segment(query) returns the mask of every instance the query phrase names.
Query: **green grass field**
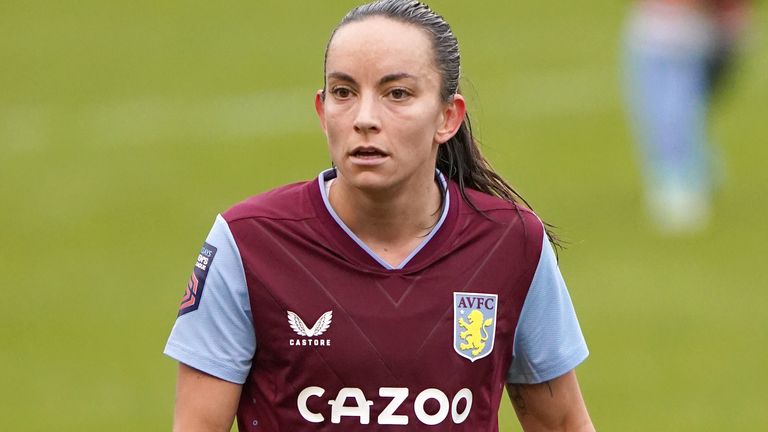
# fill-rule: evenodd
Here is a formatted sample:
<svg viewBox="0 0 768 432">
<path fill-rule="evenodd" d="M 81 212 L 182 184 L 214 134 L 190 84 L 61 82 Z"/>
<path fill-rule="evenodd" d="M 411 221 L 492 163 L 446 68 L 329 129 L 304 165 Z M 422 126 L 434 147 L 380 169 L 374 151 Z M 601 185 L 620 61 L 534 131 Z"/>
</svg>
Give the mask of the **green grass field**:
<svg viewBox="0 0 768 432">
<path fill-rule="evenodd" d="M 330 29 L 354 2 L 149 2 L 53 2 L 9 0 L 0 5 L 0 257 L 0 423 L 9 431 L 170 430 L 176 364 L 161 354 L 196 253 L 216 214 L 247 196 L 284 183 L 313 177 L 330 163 L 312 105 L 314 91 L 322 84 L 322 52 Z M 725 150 L 728 179 L 718 197 L 712 229 L 696 237 L 667 238 L 656 235 L 644 218 L 639 177 L 622 108 L 617 68 L 625 2 L 594 0 L 583 2 L 432 2 L 452 23 L 463 48 L 465 87 L 484 149 L 499 170 L 571 244 L 560 258 L 592 355 L 578 371 L 594 423 L 603 431 L 751 431 L 768 430 L 768 318 L 768 276 L 762 272 L 767 249 L 768 131 L 768 10 L 761 4 L 754 19 L 755 34 L 731 85 L 713 114 L 713 135 Z M 502 430 L 520 430 L 507 403 L 501 413 Z"/>
</svg>

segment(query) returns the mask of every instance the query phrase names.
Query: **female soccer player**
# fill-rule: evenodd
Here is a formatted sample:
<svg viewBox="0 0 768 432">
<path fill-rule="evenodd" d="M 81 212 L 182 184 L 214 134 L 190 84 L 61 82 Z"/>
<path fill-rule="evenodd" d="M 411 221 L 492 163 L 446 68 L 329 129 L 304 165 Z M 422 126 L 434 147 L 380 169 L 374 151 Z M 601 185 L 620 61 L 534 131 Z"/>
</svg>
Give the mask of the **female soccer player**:
<svg viewBox="0 0 768 432">
<path fill-rule="evenodd" d="M 334 31 L 325 54 L 325 87 L 316 94 L 315 105 L 335 165 L 312 181 L 288 185 L 251 198 L 220 214 L 202 247 L 165 352 L 180 362 L 174 425 L 178 431 L 228 431 L 236 414 L 239 431 L 410 431 L 431 430 L 498 431 L 498 408 L 506 384 L 524 430 L 593 430 L 573 369 L 587 357 L 587 350 L 543 224 L 486 162 L 473 139 L 463 97 L 459 93 L 459 50 L 448 23 L 421 2 L 404 0 L 385 0 L 353 8 Z"/>
</svg>

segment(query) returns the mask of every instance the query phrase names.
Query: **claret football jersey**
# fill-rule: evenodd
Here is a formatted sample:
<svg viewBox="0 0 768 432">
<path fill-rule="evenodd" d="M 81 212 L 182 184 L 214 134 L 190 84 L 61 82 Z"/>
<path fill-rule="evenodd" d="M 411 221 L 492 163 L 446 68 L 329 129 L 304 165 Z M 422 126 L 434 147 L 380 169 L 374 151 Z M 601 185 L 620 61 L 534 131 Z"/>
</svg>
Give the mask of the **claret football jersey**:
<svg viewBox="0 0 768 432">
<path fill-rule="evenodd" d="M 585 360 L 588 352 L 563 280 L 540 220 L 529 210 L 473 190 L 466 190 L 477 212 L 461 196 L 457 184 L 436 176 L 443 190 L 443 208 L 438 223 L 416 249 L 401 263 L 393 267 L 374 254 L 337 216 L 327 200 L 326 184 L 335 177 L 334 169 L 321 173 L 317 180 L 289 185 L 252 197 L 218 216 L 199 254 L 164 353 L 174 359 L 219 378 L 243 385 L 237 416 L 239 431 L 498 431 L 497 414 L 505 383 L 538 383 L 558 377 Z"/>
</svg>

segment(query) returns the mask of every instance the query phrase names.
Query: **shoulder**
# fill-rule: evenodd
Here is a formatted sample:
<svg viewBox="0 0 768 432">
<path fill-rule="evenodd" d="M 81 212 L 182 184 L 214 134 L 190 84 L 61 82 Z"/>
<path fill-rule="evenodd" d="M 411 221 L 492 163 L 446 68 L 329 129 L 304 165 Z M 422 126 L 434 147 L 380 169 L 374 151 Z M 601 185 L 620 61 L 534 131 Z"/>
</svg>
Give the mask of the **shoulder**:
<svg viewBox="0 0 768 432">
<path fill-rule="evenodd" d="M 317 187 L 314 181 L 305 181 L 282 186 L 248 198 L 233 206 L 222 214 L 225 220 L 230 223 L 245 219 L 260 218 L 282 220 L 301 220 L 314 217 L 314 212 L 310 200 L 312 187 Z"/>
<path fill-rule="evenodd" d="M 513 202 L 472 189 L 466 189 L 466 199 L 460 195 L 458 188 L 453 196 L 457 196 L 463 235 L 472 232 L 482 233 L 484 238 L 495 239 L 505 239 L 502 244 L 514 250 L 519 250 L 522 244 L 527 256 L 538 259 L 546 233 L 544 225 L 536 213 L 522 204 Z"/>
<path fill-rule="evenodd" d="M 522 204 L 510 201 L 469 188 L 465 188 L 466 200 L 457 192 L 458 198 L 462 201 L 461 208 L 462 213 L 467 214 L 474 214 L 478 217 L 483 217 L 487 216 L 500 223 L 519 222 L 526 226 L 530 226 L 531 229 L 538 227 L 540 233 L 543 233 L 543 223 L 535 212 Z"/>
</svg>

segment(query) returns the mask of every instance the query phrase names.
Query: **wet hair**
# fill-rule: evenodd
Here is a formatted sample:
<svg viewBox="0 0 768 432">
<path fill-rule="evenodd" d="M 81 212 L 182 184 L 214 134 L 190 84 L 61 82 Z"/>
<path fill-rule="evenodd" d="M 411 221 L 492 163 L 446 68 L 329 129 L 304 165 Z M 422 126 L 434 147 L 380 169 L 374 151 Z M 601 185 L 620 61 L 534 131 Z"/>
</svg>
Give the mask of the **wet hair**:
<svg viewBox="0 0 768 432">
<path fill-rule="evenodd" d="M 374 17 L 383 17 L 414 26 L 425 31 L 432 43 L 435 64 L 441 77 L 440 97 L 444 102 L 448 102 L 459 92 L 460 70 L 460 54 L 458 42 L 446 20 L 423 3 L 415 0 L 379 0 L 356 7 L 347 13 L 333 31 L 326 47 L 324 62 L 324 73 L 327 65 L 328 50 L 336 32 L 345 25 Z M 473 209 L 480 211 L 467 195 L 466 188 L 474 189 L 503 199 L 516 204 L 531 208 L 525 199 L 499 175 L 492 168 L 480 151 L 477 139 L 473 135 L 469 114 L 467 113 L 458 131 L 446 142 L 439 146 L 436 166 L 443 174 L 457 183 L 462 197 Z M 552 243 L 559 246 L 560 242 L 551 232 L 551 225 L 544 223 L 546 234 Z"/>
</svg>

